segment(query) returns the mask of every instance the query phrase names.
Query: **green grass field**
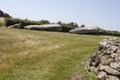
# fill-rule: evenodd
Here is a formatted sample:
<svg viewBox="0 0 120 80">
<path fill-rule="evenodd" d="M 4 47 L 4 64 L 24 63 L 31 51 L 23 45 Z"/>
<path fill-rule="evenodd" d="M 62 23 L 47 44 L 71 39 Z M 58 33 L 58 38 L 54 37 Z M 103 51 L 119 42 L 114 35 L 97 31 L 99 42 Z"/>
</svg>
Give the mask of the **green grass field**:
<svg viewBox="0 0 120 80">
<path fill-rule="evenodd" d="M 13 29 L 9 29 L 1 27 L 0 28 L 0 80 L 72 80 L 70 79 L 76 77 L 74 76 L 84 75 L 85 79 L 86 80 L 95 80 L 96 78 L 96 76 L 92 74 L 85 71 L 85 65 L 87 61 L 90 57 L 96 50 L 98 46 L 98 42 L 104 38 L 107 38 L 104 36 L 81 35 L 65 33 L 55 32 L 35 31 L 23 30 Z"/>
</svg>

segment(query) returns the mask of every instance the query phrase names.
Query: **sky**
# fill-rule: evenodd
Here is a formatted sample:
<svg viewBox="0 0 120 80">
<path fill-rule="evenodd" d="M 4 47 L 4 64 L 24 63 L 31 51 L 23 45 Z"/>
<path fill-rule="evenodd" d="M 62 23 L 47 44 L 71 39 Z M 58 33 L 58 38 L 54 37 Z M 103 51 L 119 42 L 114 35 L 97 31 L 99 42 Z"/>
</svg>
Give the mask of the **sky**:
<svg viewBox="0 0 120 80">
<path fill-rule="evenodd" d="M 90 26 L 96 26 L 100 27 L 104 29 L 111 30 L 115 30 L 120 31 L 120 0 L 0 0 L 0 9 L 5 12 L 10 14 L 11 16 L 15 18 L 19 18 L 26 19 L 26 18 L 32 20 L 48 20 L 55 23 L 59 21 L 66 22 L 66 23 L 71 22 L 75 22 L 79 24 L 80 25 L 85 24 L 83 25 Z"/>
</svg>

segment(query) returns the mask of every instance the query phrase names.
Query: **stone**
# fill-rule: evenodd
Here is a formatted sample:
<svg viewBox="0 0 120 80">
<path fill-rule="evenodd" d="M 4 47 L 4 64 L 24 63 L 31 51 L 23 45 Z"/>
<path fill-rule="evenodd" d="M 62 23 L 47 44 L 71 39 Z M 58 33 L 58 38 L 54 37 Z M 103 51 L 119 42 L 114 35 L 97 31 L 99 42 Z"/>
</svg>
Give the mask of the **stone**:
<svg viewBox="0 0 120 80">
<path fill-rule="evenodd" d="M 22 24 L 23 23 L 17 23 L 19 24 L 15 24 L 7 27 L 10 28 L 14 28 L 21 29 L 22 27 L 21 28 Z"/>
<path fill-rule="evenodd" d="M 98 79 L 102 80 L 106 80 L 107 76 L 107 73 L 103 71 L 101 72 L 99 72 L 97 76 L 98 76 Z"/>
<path fill-rule="evenodd" d="M 98 66 L 100 62 L 100 58 L 98 57 L 92 57 L 91 61 L 93 61 L 89 64 L 92 66 L 97 67 Z"/>
<path fill-rule="evenodd" d="M 26 29 L 30 30 L 34 30 L 47 31 L 61 31 L 62 29 L 62 27 L 58 24 L 45 24 L 43 25 L 30 25 L 23 27 Z"/>
<path fill-rule="evenodd" d="M 98 27 L 82 27 L 84 28 L 78 27 L 80 28 L 76 28 L 69 31 L 70 33 L 81 34 L 85 33 L 89 33 L 93 34 L 94 33 L 98 33 Z"/>
<path fill-rule="evenodd" d="M 116 52 L 116 53 L 120 54 L 120 48 L 118 48 Z"/>
<path fill-rule="evenodd" d="M 115 57 L 114 61 L 116 62 L 120 62 L 120 54 L 119 54 Z"/>
<path fill-rule="evenodd" d="M 105 80 L 120 80 L 118 77 L 109 75 L 107 79 Z"/>
<path fill-rule="evenodd" d="M 119 75 L 120 77 L 120 72 L 115 69 L 112 68 L 108 66 L 101 65 L 100 68 L 100 70 L 107 72 L 109 74 L 117 76 Z"/>
<path fill-rule="evenodd" d="M 108 61 L 109 57 L 110 56 L 106 55 L 102 57 L 101 58 L 101 64 L 104 65 L 108 65 L 110 63 Z"/>
<path fill-rule="evenodd" d="M 90 71 L 95 72 L 93 73 L 98 74 L 99 67 L 92 67 L 94 66 L 90 67 Z"/>
<path fill-rule="evenodd" d="M 113 62 L 110 64 L 110 68 L 111 67 L 115 69 L 120 69 L 120 62 L 116 63 L 118 62 Z"/>
<path fill-rule="evenodd" d="M 109 56 L 112 58 L 114 58 L 118 56 L 118 55 L 119 54 L 113 53 Z"/>
<path fill-rule="evenodd" d="M 110 46 L 110 50 L 114 52 L 116 51 L 118 47 L 116 46 Z"/>
</svg>

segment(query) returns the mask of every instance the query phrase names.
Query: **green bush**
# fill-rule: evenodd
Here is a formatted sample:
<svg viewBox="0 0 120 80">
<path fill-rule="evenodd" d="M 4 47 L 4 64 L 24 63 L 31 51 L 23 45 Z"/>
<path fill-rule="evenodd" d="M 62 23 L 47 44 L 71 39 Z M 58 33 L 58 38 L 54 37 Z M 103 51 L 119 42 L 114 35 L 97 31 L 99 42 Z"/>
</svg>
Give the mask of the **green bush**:
<svg viewBox="0 0 120 80">
<path fill-rule="evenodd" d="M 79 27 L 77 23 L 73 22 L 67 23 L 63 23 L 61 21 L 57 22 L 57 23 L 62 26 L 62 31 L 60 32 L 68 32 L 72 29 Z"/>
<path fill-rule="evenodd" d="M 118 31 L 113 31 L 101 29 L 99 29 L 99 33 L 97 34 L 101 35 L 105 35 L 116 36 L 120 36 L 120 32 Z"/>
<path fill-rule="evenodd" d="M 68 32 L 72 29 L 73 29 L 75 28 L 64 25 L 61 25 L 62 27 L 62 31 L 60 32 Z"/>
<path fill-rule="evenodd" d="M 5 21 L 5 26 L 7 27 L 18 23 L 22 23 L 22 28 L 21 26 L 22 30 L 25 26 L 30 25 L 38 25 L 45 24 L 49 24 L 49 21 L 45 20 L 37 21 L 33 21 L 25 19 L 11 18 L 6 18 Z"/>
</svg>

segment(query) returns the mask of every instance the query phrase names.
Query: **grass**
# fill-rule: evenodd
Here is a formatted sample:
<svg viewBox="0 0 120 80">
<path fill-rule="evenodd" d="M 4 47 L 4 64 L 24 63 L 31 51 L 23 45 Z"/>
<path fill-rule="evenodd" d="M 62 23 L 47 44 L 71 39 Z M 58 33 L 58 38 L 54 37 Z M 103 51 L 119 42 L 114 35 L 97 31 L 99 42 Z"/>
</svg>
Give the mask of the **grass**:
<svg viewBox="0 0 120 80">
<path fill-rule="evenodd" d="M 84 68 L 87 61 L 92 54 L 96 51 L 98 44 L 98 42 L 104 38 L 106 37 L 102 36 L 98 36 L 80 35 L 64 33 L 55 32 L 35 31 L 23 30 L 13 29 L 9 29 L 2 27 L 0 27 L 0 80 L 70 80 L 76 76 L 80 75 L 84 75 L 85 76 L 85 80 L 95 80 L 96 78 L 96 76 L 90 73 L 86 72 Z"/>
<path fill-rule="evenodd" d="M 5 24 L 5 18 L 1 18 L 0 16 L 0 26 L 6 25 Z"/>
</svg>

